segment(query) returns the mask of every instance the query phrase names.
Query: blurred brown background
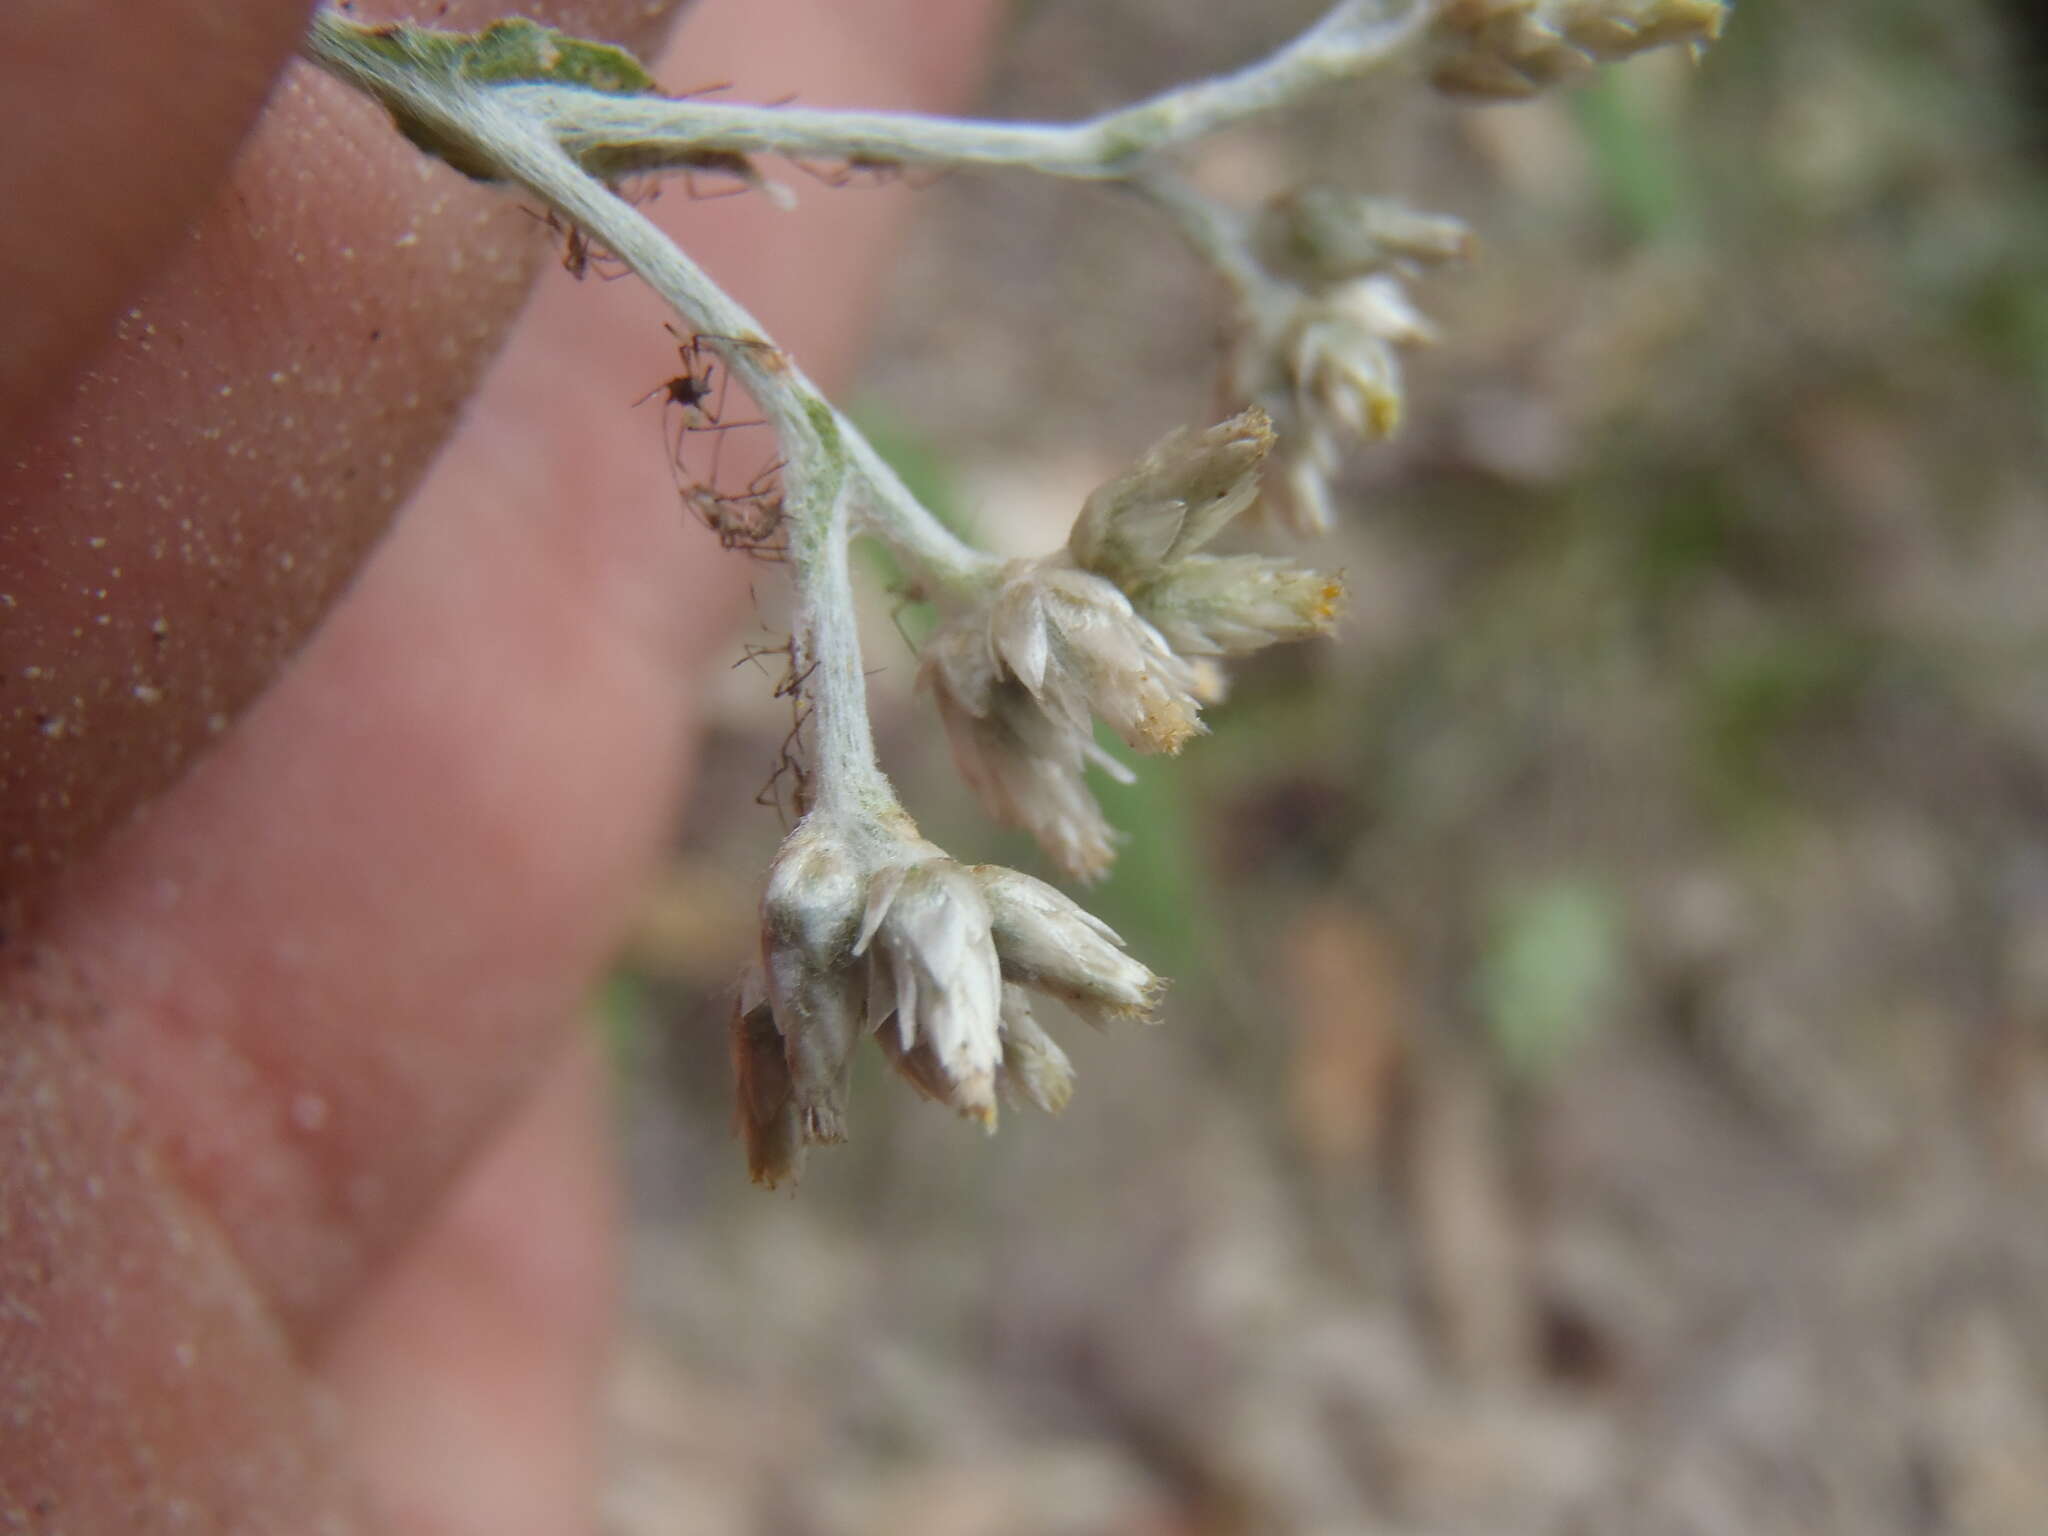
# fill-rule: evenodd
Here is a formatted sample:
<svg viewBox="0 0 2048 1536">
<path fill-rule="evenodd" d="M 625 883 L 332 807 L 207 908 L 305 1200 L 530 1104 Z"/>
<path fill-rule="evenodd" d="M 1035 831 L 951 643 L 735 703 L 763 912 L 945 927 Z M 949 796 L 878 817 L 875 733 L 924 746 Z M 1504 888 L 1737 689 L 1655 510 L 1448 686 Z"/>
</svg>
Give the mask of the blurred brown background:
<svg viewBox="0 0 2048 1536">
<path fill-rule="evenodd" d="M 2048 1529 L 2048 343 L 2048 121 L 2033 8 L 1947 0 L 1746 4 L 1704 67 L 1654 55 L 1572 95 L 1477 111 L 1401 90 L 1324 103 L 1209 146 L 1197 174 L 1235 196 L 1314 177 L 1468 218 L 1481 259 L 1418 288 L 1446 343 L 1412 360 L 1405 435 L 1356 459 L 1348 519 L 1326 552 L 1355 592 L 1340 639 L 1262 657 L 1187 756 L 1101 794 L 1131 841 L 1091 903 L 1176 984 L 1161 1028 L 1105 1038 L 1061 1029 L 1082 1078 L 1061 1121 L 1015 1112 L 992 1142 L 863 1064 L 848 1147 L 815 1154 L 798 1195 L 757 1193 L 727 1132 L 726 987 L 746 956 L 775 814 L 738 811 L 766 778 L 788 718 L 756 671 L 734 672 L 684 845 L 605 1004 L 622 1055 L 637 1216 L 629 1335 L 611 1410 L 615 1536 L 1368 1536 L 2037 1536 Z M 1050 547 L 1086 492 L 1172 425 L 1215 419 L 1220 295 L 1167 227 L 1113 191 L 962 175 L 927 189 L 855 411 L 949 514 L 1007 548 Z M 1041 0 L 1016 6 L 983 110 L 1065 119 L 1252 58 L 1314 17 L 1313 0 Z M 1044 866 L 978 817 L 946 762 L 877 580 L 871 655 L 885 759 L 930 835 L 961 857 Z"/>
</svg>

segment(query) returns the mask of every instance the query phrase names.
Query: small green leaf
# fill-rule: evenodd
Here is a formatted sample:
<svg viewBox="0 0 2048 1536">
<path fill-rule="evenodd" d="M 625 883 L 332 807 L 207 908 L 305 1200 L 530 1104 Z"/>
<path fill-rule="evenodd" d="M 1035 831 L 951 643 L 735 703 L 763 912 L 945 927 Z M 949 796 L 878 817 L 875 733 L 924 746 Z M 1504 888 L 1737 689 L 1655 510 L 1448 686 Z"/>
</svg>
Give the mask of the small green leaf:
<svg viewBox="0 0 2048 1536">
<path fill-rule="evenodd" d="M 478 33 L 457 33 L 403 23 L 381 26 L 345 25 L 358 36 L 363 46 L 420 73 L 446 80 L 464 79 L 487 83 L 550 82 L 621 94 L 656 92 L 656 83 L 634 56 L 620 47 L 576 38 L 524 18 L 495 21 Z"/>
<path fill-rule="evenodd" d="M 653 93 L 659 88 L 634 55 L 616 46 L 579 39 L 523 18 L 496 21 L 478 33 L 456 33 L 402 23 L 372 27 L 328 15 L 323 15 L 322 37 L 341 54 L 356 53 L 360 61 L 375 60 L 415 77 L 442 83 L 555 83 L 615 94 Z M 404 136 L 417 147 L 475 180 L 495 180 L 495 167 L 396 100 L 388 90 L 376 91 Z"/>
</svg>

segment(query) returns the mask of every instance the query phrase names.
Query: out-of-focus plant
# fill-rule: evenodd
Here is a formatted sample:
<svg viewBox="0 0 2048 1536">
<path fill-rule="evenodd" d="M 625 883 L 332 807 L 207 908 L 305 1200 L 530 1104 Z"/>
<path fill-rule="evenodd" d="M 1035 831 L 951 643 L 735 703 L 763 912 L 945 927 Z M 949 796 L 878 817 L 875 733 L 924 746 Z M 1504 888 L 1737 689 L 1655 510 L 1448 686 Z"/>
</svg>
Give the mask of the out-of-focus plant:
<svg viewBox="0 0 2048 1536">
<path fill-rule="evenodd" d="M 807 1146 L 844 1140 L 851 1061 L 870 1036 L 917 1089 L 992 1128 L 1005 1093 L 1057 1112 L 1071 1092 L 1072 1067 L 1032 1012 L 1047 997 L 1094 1024 L 1151 1015 L 1164 984 L 1108 928 L 1050 885 L 1009 869 L 960 865 L 920 835 L 876 761 L 847 560 L 852 536 L 876 538 L 939 615 L 919 668 L 965 778 L 994 817 L 1029 831 L 1067 874 L 1088 881 L 1107 871 L 1118 840 L 1084 779 L 1088 768 L 1129 775 L 1094 739 L 1098 720 L 1136 753 L 1174 754 L 1202 731 L 1201 710 L 1222 695 L 1225 661 L 1330 628 L 1343 596 L 1340 579 L 1282 556 L 1213 553 L 1216 537 L 1260 501 L 1297 532 L 1320 532 L 1335 518 L 1331 479 L 1347 446 L 1388 436 L 1402 417 L 1401 353 L 1433 335 L 1407 293 L 1414 276 L 1467 253 L 1470 237 L 1456 220 L 1319 186 L 1285 188 L 1250 210 L 1219 201 L 1174 173 L 1175 154 L 1211 132 L 1321 93 L 1415 84 L 1478 99 L 1519 99 L 1660 44 L 1703 45 L 1718 35 L 1727 7 L 1719 0 L 1346 0 L 1267 59 L 1075 125 L 1004 123 L 670 98 L 626 52 L 514 20 L 468 35 L 316 14 L 304 48 L 309 59 L 384 105 L 405 137 L 461 172 L 538 198 L 566 239 L 568 266 L 621 263 L 659 292 L 678 315 L 682 370 L 656 389 L 687 434 L 724 432 L 712 376 L 720 367 L 749 394 L 776 439 L 777 463 L 742 488 L 679 474 L 684 500 L 731 545 L 787 558 L 797 596 L 786 689 L 799 700 L 794 826 L 767 876 L 759 964 L 742 983 L 732 1029 L 741 1126 L 754 1179 L 772 1185 L 797 1173 Z M 621 194 L 650 174 L 717 175 L 766 190 L 756 162 L 770 155 L 855 176 L 968 167 L 1120 183 L 1163 212 L 1222 278 L 1234 306 L 1230 377 L 1243 409 L 1216 427 L 1175 431 L 1086 499 L 1062 548 L 1006 561 L 956 538 L 756 323 Z"/>
</svg>

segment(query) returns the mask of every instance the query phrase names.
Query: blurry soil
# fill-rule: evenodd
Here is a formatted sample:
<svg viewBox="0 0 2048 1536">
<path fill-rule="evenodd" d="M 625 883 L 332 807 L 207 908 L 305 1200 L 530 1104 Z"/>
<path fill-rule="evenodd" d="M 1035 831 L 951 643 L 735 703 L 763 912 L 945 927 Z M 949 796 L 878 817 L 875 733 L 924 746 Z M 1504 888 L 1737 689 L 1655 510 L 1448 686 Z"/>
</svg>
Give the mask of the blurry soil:
<svg viewBox="0 0 2048 1536">
<path fill-rule="evenodd" d="M 1080 1091 L 1059 1123 L 1017 1113 L 990 1142 L 864 1065 L 848 1145 L 816 1155 L 797 1195 L 753 1192 L 726 1129 L 725 988 L 745 957 L 774 814 L 734 815 L 765 779 L 788 719 L 761 676 L 735 670 L 688 834 L 612 1001 L 630 1071 L 636 1213 L 629 1337 L 613 1395 L 609 1532 L 628 1536 L 2038 1536 L 2048 1529 L 2048 312 L 2048 192 L 2025 60 L 1989 8 L 1932 0 L 1745 6 L 1704 66 L 1657 56 L 1575 95 L 1477 112 L 1396 88 L 1310 109 L 1205 149 L 1193 172 L 1234 196 L 1318 178 L 1466 217 L 1480 260 L 1419 288 L 1446 341 L 1411 361 L 1405 435 L 1355 459 L 1346 524 L 1316 558 L 1345 569 L 1355 596 L 1342 637 L 1247 666 L 1209 739 L 1103 799 L 1131 841 L 1092 903 L 1176 986 L 1159 1029 L 1102 1038 L 1068 1027 Z M 1216 416 L 1219 295 L 1170 232 L 1109 191 L 957 176 L 929 188 L 858 410 L 963 520 L 1013 548 L 1049 547 L 1086 492 L 1171 426 Z M 985 110 L 1071 118 L 1255 56 L 1313 16 L 1303 1 L 1045 0 L 1019 5 Z M 963 857 L 1041 865 L 979 819 L 944 761 L 880 595 L 870 642 L 886 760 L 930 834 Z"/>
</svg>

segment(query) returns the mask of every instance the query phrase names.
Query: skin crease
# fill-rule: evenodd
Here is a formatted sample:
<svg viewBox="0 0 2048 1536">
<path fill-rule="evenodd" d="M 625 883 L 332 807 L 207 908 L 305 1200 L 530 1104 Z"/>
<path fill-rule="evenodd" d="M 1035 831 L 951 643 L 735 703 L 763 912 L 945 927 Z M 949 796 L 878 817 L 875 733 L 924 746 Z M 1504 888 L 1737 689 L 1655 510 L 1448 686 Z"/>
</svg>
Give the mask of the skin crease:
<svg viewBox="0 0 2048 1536">
<path fill-rule="evenodd" d="M 150 142 L 111 180 L 28 172 L 93 250 L 113 241 L 127 263 L 46 261 L 49 221 L 0 227 L 0 273 L 35 275 L 0 298 L 0 336 L 32 341 L 39 417 L 9 409 L 0 487 L 0 800 L 6 939 L 0 950 L 0 1523 L 33 1531 L 566 1532 L 588 1529 L 615 1217 L 598 1070 L 571 1024 L 659 850 L 682 788 L 696 674 L 727 659 L 726 629 L 748 572 L 678 513 L 654 417 L 627 404 L 674 367 L 659 307 L 632 282 L 576 284 L 551 269 L 511 344 L 470 399 L 548 239 L 509 199 L 420 160 L 374 111 L 299 65 L 287 68 L 231 170 L 225 162 L 299 13 L 246 0 L 246 21 L 185 55 L 83 3 L 112 80 L 180 78 L 176 148 Z M 956 105 L 993 17 L 986 0 L 707 0 L 654 71 L 676 90 L 730 78 L 743 96 L 913 107 Z M 822 191 L 796 177 L 802 212 L 666 195 L 655 211 L 827 383 L 846 370 L 904 193 Z M 647 44 L 660 24 L 646 7 L 590 2 L 536 12 L 581 31 Z M 107 103 L 44 93 L 30 142 L 73 145 Z M 0 49 L 0 127 L 17 114 L 20 50 Z M 0 22 L 61 35 L 53 0 Z M 472 26 L 495 8 L 460 5 L 442 23 Z M 460 431 L 418 484 L 466 399 Z"/>
</svg>

